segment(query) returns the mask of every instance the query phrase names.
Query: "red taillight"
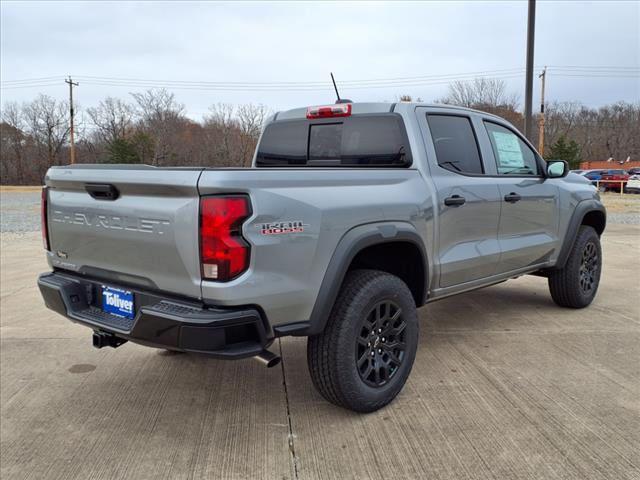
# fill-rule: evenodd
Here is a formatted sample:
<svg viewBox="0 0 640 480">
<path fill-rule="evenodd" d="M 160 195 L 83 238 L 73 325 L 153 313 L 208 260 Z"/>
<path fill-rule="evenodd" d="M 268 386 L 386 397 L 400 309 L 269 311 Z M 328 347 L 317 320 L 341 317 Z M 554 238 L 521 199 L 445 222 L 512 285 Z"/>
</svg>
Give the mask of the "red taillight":
<svg viewBox="0 0 640 480">
<path fill-rule="evenodd" d="M 344 104 L 340 104 L 323 106 L 308 107 L 306 115 L 307 119 L 329 118 L 336 117 L 346 117 L 351 115 L 352 105 L 353 104 L 348 103 Z"/>
<path fill-rule="evenodd" d="M 43 245 L 46 250 L 50 250 L 48 230 L 47 213 L 47 206 L 48 200 L 47 187 L 43 187 L 41 193 L 41 229 L 42 235 Z"/>
<path fill-rule="evenodd" d="M 250 204 L 247 196 L 234 196 L 228 197 L 218 196 L 202 197 L 200 204 L 200 248 L 202 271 L 203 278 L 212 280 L 223 281 L 232 280 L 248 268 L 250 250 L 249 246 L 241 236 L 241 226 L 244 220 L 250 216 Z"/>
</svg>

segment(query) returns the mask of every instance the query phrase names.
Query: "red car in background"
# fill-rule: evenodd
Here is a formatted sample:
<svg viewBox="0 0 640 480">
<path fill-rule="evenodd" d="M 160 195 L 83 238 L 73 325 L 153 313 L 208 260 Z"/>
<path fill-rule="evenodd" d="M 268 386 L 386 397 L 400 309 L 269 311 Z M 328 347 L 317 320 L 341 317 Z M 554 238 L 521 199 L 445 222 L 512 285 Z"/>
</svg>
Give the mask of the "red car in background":
<svg viewBox="0 0 640 480">
<path fill-rule="evenodd" d="M 629 178 L 629 174 L 625 170 L 621 169 L 617 169 L 613 170 L 607 170 L 602 173 L 600 180 L 600 184 L 605 190 L 613 190 L 618 192 L 626 187 L 627 182 Z"/>
</svg>

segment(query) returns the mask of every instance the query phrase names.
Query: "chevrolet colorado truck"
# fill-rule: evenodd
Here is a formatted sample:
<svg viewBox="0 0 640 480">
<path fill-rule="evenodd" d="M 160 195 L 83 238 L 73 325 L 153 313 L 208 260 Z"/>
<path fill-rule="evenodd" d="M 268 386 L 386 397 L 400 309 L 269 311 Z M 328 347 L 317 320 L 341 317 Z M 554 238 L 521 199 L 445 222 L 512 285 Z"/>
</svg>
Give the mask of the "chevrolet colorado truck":
<svg viewBox="0 0 640 480">
<path fill-rule="evenodd" d="M 79 165 L 50 168 L 42 194 L 42 233 L 50 271 L 39 276 L 38 284 L 47 307 L 93 330 L 94 347 L 116 347 L 129 340 L 144 345 L 226 359 L 255 357 L 272 367 L 280 358 L 266 349 L 280 336 L 307 336 L 307 361 L 312 381 L 325 399 L 345 408 L 367 413 L 388 404 L 401 390 L 411 370 L 418 345 L 418 306 L 527 274 L 547 277 L 552 299 L 561 307 L 582 308 L 592 303 L 598 287 L 602 263 L 600 237 L 605 228 L 606 212 L 595 189 L 586 178 L 568 172 L 566 161 L 545 162 L 526 139 L 507 121 L 483 112 L 449 106 L 408 103 L 341 103 L 279 112 L 266 121 L 250 169 L 160 168 L 142 165 Z"/>
</svg>

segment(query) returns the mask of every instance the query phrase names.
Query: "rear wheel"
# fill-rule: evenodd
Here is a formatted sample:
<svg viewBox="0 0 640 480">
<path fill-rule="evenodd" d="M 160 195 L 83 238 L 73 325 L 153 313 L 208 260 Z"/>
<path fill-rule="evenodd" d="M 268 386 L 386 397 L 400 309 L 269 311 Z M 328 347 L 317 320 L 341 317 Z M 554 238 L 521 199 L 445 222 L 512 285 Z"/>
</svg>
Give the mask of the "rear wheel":
<svg viewBox="0 0 640 480">
<path fill-rule="evenodd" d="M 307 352 L 309 369 L 314 384 L 323 397 L 334 404 L 359 412 L 369 412 L 379 409 L 394 399 L 404 385 L 414 362 L 418 341 L 418 324 L 415 302 L 406 284 L 397 277 L 384 272 L 369 270 L 356 270 L 348 274 L 323 333 L 308 339 Z"/>
<path fill-rule="evenodd" d="M 549 275 L 548 282 L 552 297 L 556 304 L 564 307 L 581 308 L 588 306 L 594 300 L 599 284 L 602 265 L 602 256 L 599 236 L 592 227 L 584 225 L 579 228 L 575 241 L 564 268 L 554 271 Z"/>
</svg>

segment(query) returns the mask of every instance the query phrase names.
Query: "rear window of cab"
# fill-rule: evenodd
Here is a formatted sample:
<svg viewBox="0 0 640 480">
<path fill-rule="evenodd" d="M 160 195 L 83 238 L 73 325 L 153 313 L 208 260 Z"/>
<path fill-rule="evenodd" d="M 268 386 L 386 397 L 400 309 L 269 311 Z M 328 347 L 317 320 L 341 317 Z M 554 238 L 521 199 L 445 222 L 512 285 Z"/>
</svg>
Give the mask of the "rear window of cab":
<svg viewBox="0 0 640 480">
<path fill-rule="evenodd" d="M 256 165 L 262 167 L 409 167 L 412 161 L 406 130 L 401 116 L 396 113 L 382 113 L 380 114 L 363 114 L 340 118 L 330 118 L 323 120 L 309 120 L 305 119 L 276 121 L 266 127 L 258 147 Z"/>
</svg>

